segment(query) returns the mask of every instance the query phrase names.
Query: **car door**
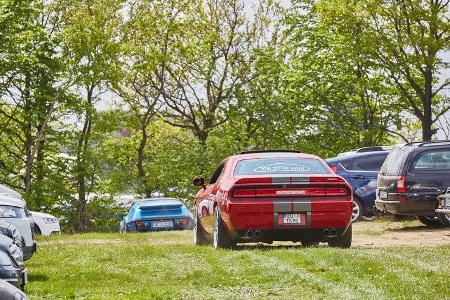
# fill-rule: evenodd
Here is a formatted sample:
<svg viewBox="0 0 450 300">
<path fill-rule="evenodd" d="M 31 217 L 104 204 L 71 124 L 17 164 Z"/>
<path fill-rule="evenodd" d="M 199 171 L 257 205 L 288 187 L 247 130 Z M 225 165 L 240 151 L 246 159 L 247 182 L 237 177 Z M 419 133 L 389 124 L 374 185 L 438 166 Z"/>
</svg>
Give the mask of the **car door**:
<svg viewBox="0 0 450 300">
<path fill-rule="evenodd" d="M 214 206 L 215 196 L 217 192 L 217 188 L 219 181 L 221 175 L 225 166 L 225 161 L 219 165 L 219 166 L 214 172 L 205 188 L 201 191 L 196 200 L 198 209 L 198 214 L 203 228 L 208 234 L 212 234 L 213 230 L 214 218 Z"/>
<path fill-rule="evenodd" d="M 372 209 L 376 197 L 377 177 L 383 163 L 387 156 L 387 152 L 386 154 L 381 154 L 366 156 L 355 157 L 349 165 L 348 167 L 347 174 L 348 180 L 354 189 L 354 193 L 364 204 L 367 209 Z"/>
<path fill-rule="evenodd" d="M 409 169 L 407 175 L 407 184 L 409 191 L 415 194 L 420 200 L 426 200 L 435 201 L 439 195 L 445 192 L 450 186 L 450 149 L 429 149 L 431 150 L 422 151 L 415 156 Z"/>
</svg>

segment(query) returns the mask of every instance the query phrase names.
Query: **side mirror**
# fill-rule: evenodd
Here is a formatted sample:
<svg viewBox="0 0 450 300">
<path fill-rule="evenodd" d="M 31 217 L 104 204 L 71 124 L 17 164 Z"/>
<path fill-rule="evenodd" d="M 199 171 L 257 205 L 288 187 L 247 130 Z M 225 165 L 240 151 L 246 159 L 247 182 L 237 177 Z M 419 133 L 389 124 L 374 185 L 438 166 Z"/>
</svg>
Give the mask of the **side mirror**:
<svg viewBox="0 0 450 300">
<path fill-rule="evenodd" d="M 194 186 L 196 186 L 206 188 L 205 183 L 205 179 L 202 177 L 197 177 L 192 181 L 194 182 L 192 182 Z"/>
<path fill-rule="evenodd" d="M 119 213 L 115 215 L 117 216 L 116 217 L 121 220 L 124 218 L 124 214 L 120 213 Z"/>
</svg>

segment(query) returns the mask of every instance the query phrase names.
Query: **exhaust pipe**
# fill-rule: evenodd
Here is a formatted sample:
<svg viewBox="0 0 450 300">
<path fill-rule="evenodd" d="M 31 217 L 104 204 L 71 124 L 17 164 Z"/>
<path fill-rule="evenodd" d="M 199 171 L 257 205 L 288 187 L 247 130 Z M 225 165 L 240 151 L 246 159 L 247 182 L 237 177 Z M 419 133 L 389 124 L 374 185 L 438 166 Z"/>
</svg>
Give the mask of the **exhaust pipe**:
<svg viewBox="0 0 450 300">
<path fill-rule="evenodd" d="M 323 235 L 329 236 L 330 234 L 330 230 L 328 229 L 323 229 L 322 231 Z"/>
<path fill-rule="evenodd" d="M 261 231 L 258 230 L 254 232 L 254 238 L 257 239 L 261 237 Z"/>
<path fill-rule="evenodd" d="M 250 230 L 248 230 L 245 235 L 246 238 L 250 238 L 250 239 L 254 237 L 254 231 Z"/>
<path fill-rule="evenodd" d="M 330 232 L 331 235 L 333 236 L 337 235 L 337 233 L 336 229 L 331 229 Z"/>
</svg>

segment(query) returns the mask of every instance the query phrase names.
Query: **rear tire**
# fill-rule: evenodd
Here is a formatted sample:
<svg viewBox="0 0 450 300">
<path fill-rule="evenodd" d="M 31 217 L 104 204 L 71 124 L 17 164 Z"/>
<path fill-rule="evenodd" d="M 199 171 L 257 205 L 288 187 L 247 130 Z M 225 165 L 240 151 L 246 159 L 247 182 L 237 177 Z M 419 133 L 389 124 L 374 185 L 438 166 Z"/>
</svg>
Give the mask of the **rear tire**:
<svg viewBox="0 0 450 300">
<path fill-rule="evenodd" d="M 223 248 L 227 248 L 225 249 L 231 248 L 235 246 L 235 242 L 230 239 L 226 231 L 223 221 L 221 217 L 220 210 L 219 206 L 217 205 L 214 210 L 214 222 L 213 243 L 213 247 L 216 249 Z"/>
<path fill-rule="evenodd" d="M 352 239 L 352 224 L 350 224 L 346 231 L 340 236 L 339 237 L 333 238 L 328 241 L 328 245 L 331 247 L 345 248 L 349 248 L 351 247 Z"/>
<path fill-rule="evenodd" d="M 195 245 L 203 245 L 207 244 L 207 241 L 205 236 L 202 230 L 201 224 L 199 222 L 197 211 L 195 211 L 194 223 L 193 228 L 193 240 Z"/>
<path fill-rule="evenodd" d="M 438 227 L 442 225 L 439 220 L 435 217 L 423 216 L 418 216 L 417 219 L 423 224 L 430 227 Z"/>
<path fill-rule="evenodd" d="M 360 220 L 364 214 L 364 208 L 360 200 L 355 197 L 354 197 L 352 205 L 352 222 L 356 222 Z"/>
<path fill-rule="evenodd" d="M 40 228 L 35 224 L 34 229 L 34 233 L 37 235 L 42 235 Z"/>
<path fill-rule="evenodd" d="M 315 247 L 319 246 L 319 242 L 311 241 L 301 241 L 301 245 L 304 247 Z"/>
<path fill-rule="evenodd" d="M 442 213 L 437 213 L 437 218 L 438 220 L 443 226 L 450 227 L 450 216 L 446 214 Z"/>
</svg>

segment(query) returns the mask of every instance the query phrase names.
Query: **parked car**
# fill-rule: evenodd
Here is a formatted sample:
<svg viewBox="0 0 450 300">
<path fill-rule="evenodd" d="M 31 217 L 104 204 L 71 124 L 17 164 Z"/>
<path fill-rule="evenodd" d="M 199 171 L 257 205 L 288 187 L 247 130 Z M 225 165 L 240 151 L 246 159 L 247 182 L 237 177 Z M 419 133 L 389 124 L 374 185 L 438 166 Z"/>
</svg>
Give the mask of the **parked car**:
<svg viewBox="0 0 450 300">
<path fill-rule="evenodd" d="M 440 224 L 439 219 L 447 218 L 440 212 L 436 213 L 437 200 L 438 196 L 444 193 L 450 186 L 450 141 L 441 141 L 437 142 L 416 142 L 408 144 L 401 148 L 392 151 L 384 162 L 378 177 L 376 206 L 379 210 L 398 215 L 411 215 L 415 216 L 424 224 L 432 226 Z M 437 215 L 440 216 L 438 220 Z"/>
<path fill-rule="evenodd" d="M 45 236 L 49 236 L 55 233 L 60 233 L 60 227 L 59 220 L 55 217 L 49 214 L 40 212 L 32 211 L 30 212 L 34 222 L 34 232 L 37 234 Z"/>
<path fill-rule="evenodd" d="M 438 220 L 443 224 L 450 226 L 450 188 L 448 188 L 445 194 L 438 197 L 438 207 L 435 212 L 436 212 Z"/>
<path fill-rule="evenodd" d="M 252 151 L 225 158 L 206 184 L 203 177 L 194 178 L 194 185 L 201 187 L 195 198 L 194 229 L 193 228 L 194 243 L 198 245 L 212 243 L 215 248 L 231 248 L 237 243 L 254 242 L 292 241 L 301 242 L 305 247 L 327 241 L 330 246 L 347 248 L 351 246 L 352 236 L 351 214 L 352 202 L 352 190 L 343 178 L 333 173 L 330 167 L 320 157 L 291 151 Z"/>
<path fill-rule="evenodd" d="M 6 281 L 23 290 L 25 285 L 27 282 L 27 270 L 24 266 L 23 261 L 23 254 L 21 250 L 14 244 L 13 240 L 6 236 L 0 234 L 0 278 Z"/>
<path fill-rule="evenodd" d="M 138 200 L 132 204 L 127 214 L 124 216 L 119 213 L 118 217 L 123 220 L 120 223 L 120 232 L 139 232 L 161 230 L 176 230 L 191 229 L 193 225 L 193 217 L 191 213 L 182 202 L 175 198 L 150 198 L 148 199 Z"/>
<path fill-rule="evenodd" d="M 7 282 L 7 281 L 0 279 L 0 299 L 5 300 L 28 300 L 28 298 L 23 291 L 20 290 L 16 287 Z"/>
<path fill-rule="evenodd" d="M 9 223 L 0 220 L 0 234 L 4 235 L 12 239 L 15 245 L 22 251 L 23 243 L 22 237 L 19 232 L 15 226 Z"/>
<path fill-rule="evenodd" d="M 362 148 L 353 152 L 348 152 L 344 155 L 339 155 L 334 158 L 327 159 L 326 162 L 336 174 L 344 178 L 352 188 L 353 194 L 352 221 L 354 222 L 359 220 L 364 216 L 368 216 L 373 215 L 376 195 L 377 177 L 383 163 L 389 153 L 388 151 L 383 151 L 388 148 L 379 146 L 375 147 L 370 147 Z"/>
<path fill-rule="evenodd" d="M 36 242 L 34 238 L 34 223 L 29 212 L 26 209 L 24 200 L 8 195 L 4 194 L 0 194 L 0 220 L 4 221 L 11 224 L 15 226 L 19 232 L 22 238 L 22 250 L 24 255 L 24 259 L 26 260 L 32 257 L 33 253 L 36 252 Z"/>
</svg>

